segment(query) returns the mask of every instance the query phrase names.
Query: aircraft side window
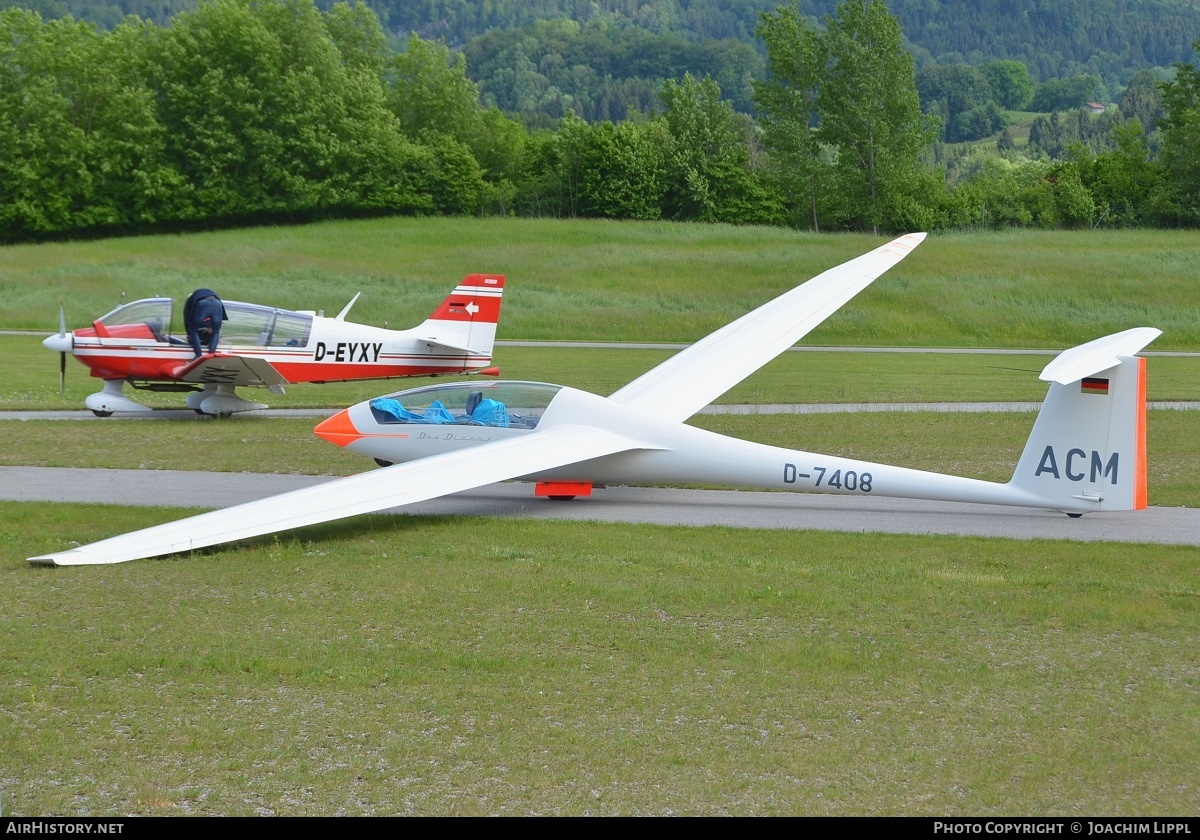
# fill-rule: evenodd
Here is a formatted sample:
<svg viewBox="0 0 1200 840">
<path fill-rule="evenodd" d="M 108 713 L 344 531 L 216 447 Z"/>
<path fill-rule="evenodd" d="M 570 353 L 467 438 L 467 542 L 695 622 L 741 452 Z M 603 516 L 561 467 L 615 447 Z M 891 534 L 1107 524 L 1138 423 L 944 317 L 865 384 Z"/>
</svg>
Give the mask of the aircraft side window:
<svg viewBox="0 0 1200 840">
<path fill-rule="evenodd" d="M 279 309 L 276 313 L 273 331 L 270 342 L 272 346 L 279 346 L 300 347 L 307 346 L 312 326 L 312 316 Z"/>
<path fill-rule="evenodd" d="M 260 346 L 260 338 L 264 332 L 268 330 L 271 312 L 259 306 L 230 301 L 224 301 L 228 319 L 223 325 L 221 337 L 223 344 Z"/>
</svg>

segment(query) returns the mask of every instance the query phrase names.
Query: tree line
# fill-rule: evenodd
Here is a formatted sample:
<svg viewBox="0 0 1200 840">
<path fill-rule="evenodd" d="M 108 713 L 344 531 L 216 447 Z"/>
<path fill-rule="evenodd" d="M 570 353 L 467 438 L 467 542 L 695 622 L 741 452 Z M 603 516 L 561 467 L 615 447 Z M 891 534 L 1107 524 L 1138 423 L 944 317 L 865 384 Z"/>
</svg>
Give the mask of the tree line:
<svg viewBox="0 0 1200 840">
<path fill-rule="evenodd" d="M 779 0 L 478 0 L 365 0 L 379 17 L 394 48 L 401 48 L 412 32 L 462 51 L 485 103 L 522 118 L 530 126 L 550 127 L 570 109 L 589 122 L 625 120 L 631 113 L 659 110 L 657 92 L 663 81 L 689 74 L 714 78 L 737 110 L 754 114 L 751 82 L 764 80 L 765 56 L 755 32 L 762 13 L 773 11 Z M 887 0 L 888 9 L 897 17 L 920 75 L 946 69 L 961 76 L 1000 59 L 1022 65 L 1038 86 L 1027 107 L 1046 113 L 1080 107 L 1088 101 L 1115 102 L 1137 71 L 1153 70 L 1163 78 L 1173 64 L 1192 60 L 1191 43 L 1200 37 L 1200 9 L 1178 0 L 978 0 L 970 3 L 935 0 Z M 52 18 L 70 15 L 113 29 L 128 13 L 164 26 L 176 15 L 193 10 L 199 0 L 0 0 L 0 9 L 18 5 Z M 996 122 L 996 114 L 980 101 L 959 116 L 941 100 L 944 138 L 950 142 L 972 139 Z M 835 11 L 837 0 L 792 0 L 796 11 L 814 24 Z M 314 0 L 318 8 L 328 12 L 333 0 Z"/>
<path fill-rule="evenodd" d="M 569 109 L 549 127 L 531 127 L 495 105 L 484 105 L 461 52 L 413 34 L 398 52 L 368 6 L 338 2 L 323 12 L 310 0 L 207 0 L 164 26 L 133 17 L 106 31 L 68 17 L 48 20 L 26 9 L 0 11 L 0 241 L 388 214 L 500 214 L 785 224 L 807 229 L 890 231 L 988 226 L 1195 225 L 1200 221 L 1200 75 L 1184 64 L 1170 83 L 1148 78 L 1130 99 L 1130 115 L 1118 110 L 1100 120 L 1080 111 L 1057 115 L 1031 134 L 1027 147 L 956 153 L 943 142 L 960 79 L 919 78 L 897 20 L 880 0 L 843 0 L 819 23 L 786 6 L 761 16 L 755 32 L 766 46 L 767 73 L 749 87 L 758 119 L 735 109 L 714 77 L 686 72 L 657 89 L 658 110 L 588 122 Z M 989 101 L 1030 94 L 1019 62 L 993 62 L 963 88 L 987 86 Z M 923 108 L 918 82 L 940 95 Z"/>
</svg>

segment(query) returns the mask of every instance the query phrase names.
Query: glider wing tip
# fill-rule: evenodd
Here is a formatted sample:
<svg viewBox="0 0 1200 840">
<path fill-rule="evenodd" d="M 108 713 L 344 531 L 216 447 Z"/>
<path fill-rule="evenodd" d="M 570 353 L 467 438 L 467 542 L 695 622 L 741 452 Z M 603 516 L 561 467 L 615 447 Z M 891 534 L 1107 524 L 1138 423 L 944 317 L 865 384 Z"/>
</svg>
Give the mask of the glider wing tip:
<svg viewBox="0 0 1200 840">
<path fill-rule="evenodd" d="M 65 551 L 46 554 L 28 558 L 27 561 L 32 565 L 56 567 L 60 566 L 93 565 L 109 563 L 114 561 L 99 558 L 95 555 L 76 549 L 70 549 Z"/>
<path fill-rule="evenodd" d="M 27 560 L 30 564 L 40 566 L 58 566 L 59 564 L 57 560 L 58 555 L 48 554 L 49 555 L 44 555 L 27 558 Z"/>
</svg>

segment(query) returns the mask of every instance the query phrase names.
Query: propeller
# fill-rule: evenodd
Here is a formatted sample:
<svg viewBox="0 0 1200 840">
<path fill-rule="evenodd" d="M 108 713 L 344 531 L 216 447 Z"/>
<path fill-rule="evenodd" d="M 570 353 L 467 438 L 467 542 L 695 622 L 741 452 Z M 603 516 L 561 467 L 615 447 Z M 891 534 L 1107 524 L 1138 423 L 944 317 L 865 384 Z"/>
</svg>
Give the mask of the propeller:
<svg viewBox="0 0 1200 840">
<path fill-rule="evenodd" d="M 69 335 L 66 328 L 64 307 L 60 304 L 60 330 L 58 334 L 49 336 L 43 341 L 43 345 L 52 350 L 59 352 L 60 356 L 60 398 L 65 394 L 65 382 L 66 360 L 67 354 L 73 350 L 73 333 Z"/>
</svg>

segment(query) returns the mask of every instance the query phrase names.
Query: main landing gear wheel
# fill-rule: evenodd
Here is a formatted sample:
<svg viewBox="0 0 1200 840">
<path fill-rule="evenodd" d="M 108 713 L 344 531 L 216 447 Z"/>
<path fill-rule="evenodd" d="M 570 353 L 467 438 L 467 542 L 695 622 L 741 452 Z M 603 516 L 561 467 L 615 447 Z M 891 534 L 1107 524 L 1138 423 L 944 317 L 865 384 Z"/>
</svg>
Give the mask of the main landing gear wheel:
<svg viewBox="0 0 1200 840">
<path fill-rule="evenodd" d="M 93 410 L 93 414 L 97 417 L 102 418 L 106 418 L 112 416 L 113 411 Z"/>
<path fill-rule="evenodd" d="M 1068 513 L 1067 515 L 1071 518 L 1079 518 L 1084 514 L 1080 513 Z"/>
</svg>

